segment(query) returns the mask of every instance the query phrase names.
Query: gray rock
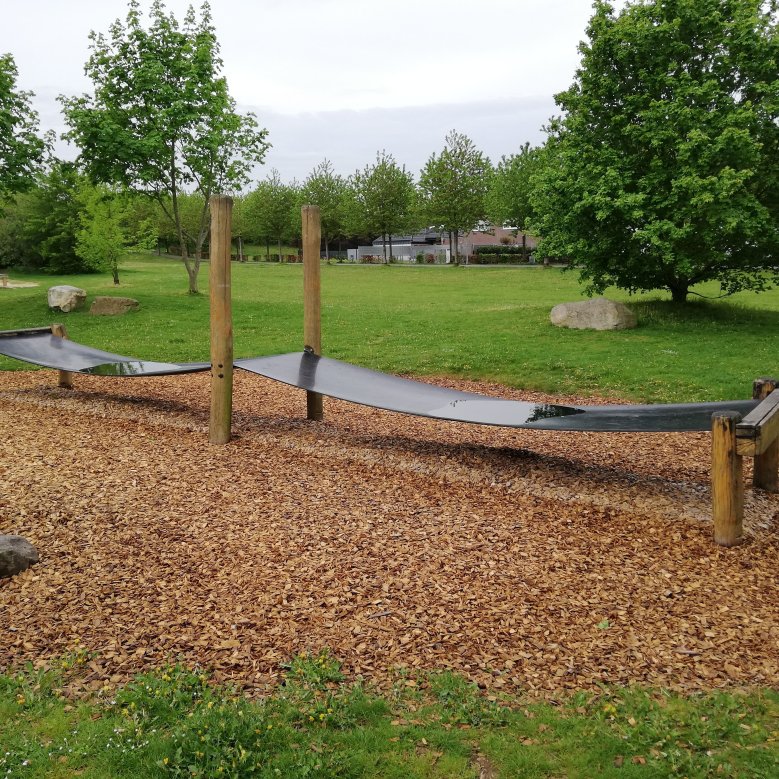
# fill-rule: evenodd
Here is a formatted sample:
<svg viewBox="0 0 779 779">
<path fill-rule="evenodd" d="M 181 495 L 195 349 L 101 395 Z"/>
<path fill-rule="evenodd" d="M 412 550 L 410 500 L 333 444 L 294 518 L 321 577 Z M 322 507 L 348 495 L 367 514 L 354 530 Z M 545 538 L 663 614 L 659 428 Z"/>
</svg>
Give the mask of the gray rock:
<svg viewBox="0 0 779 779">
<path fill-rule="evenodd" d="M 636 316 L 628 307 L 621 303 L 609 300 L 601 297 L 585 301 L 559 304 L 553 308 L 550 314 L 550 321 L 557 326 L 578 329 L 611 330 L 636 328 L 637 324 Z"/>
<path fill-rule="evenodd" d="M 109 296 L 96 296 L 90 308 L 90 314 L 95 315 L 113 316 L 125 314 L 130 311 L 134 311 L 139 309 L 140 305 L 138 301 L 132 298 Z"/>
<path fill-rule="evenodd" d="M 50 308 L 59 310 L 63 312 L 70 312 L 82 307 L 86 300 L 87 294 L 85 290 L 69 285 L 60 285 L 48 288 L 48 304 Z"/>
<path fill-rule="evenodd" d="M 0 578 L 13 576 L 24 571 L 40 559 L 34 546 L 21 536 L 13 535 L 0 535 Z"/>
</svg>

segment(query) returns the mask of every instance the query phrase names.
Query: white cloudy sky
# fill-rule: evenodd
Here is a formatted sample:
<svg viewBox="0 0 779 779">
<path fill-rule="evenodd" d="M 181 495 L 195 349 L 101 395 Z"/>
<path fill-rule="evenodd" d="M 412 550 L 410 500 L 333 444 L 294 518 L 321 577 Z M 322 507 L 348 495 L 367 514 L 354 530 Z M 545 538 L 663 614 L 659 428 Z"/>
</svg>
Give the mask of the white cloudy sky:
<svg viewBox="0 0 779 779">
<path fill-rule="evenodd" d="M 493 160 L 517 150 L 522 143 L 542 141 L 541 127 L 556 111 L 552 95 L 570 85 L 579 59 L 577 48 L 592 10 L 590 0 L 252 0 L 211 0 L 212 12 L 230 89 L 241 110 L 252 110 L 267 129 L 272 146 L 259 178 L 276 166 L 285 180 L 302 179 L 322 158 L 329 158 L 340 173 L 348 174 L 372 161 L 378 149 L 385 149 L 416 173 L 432 151 L 439 151 L 450 128 L 467 133 Z M 112 21 L 127 14 L 125 0 L 2 0 L 3 22 L 0 28 L 0 52 L 13 54 L 19 71 L 19 87 L 36 93 L 34 100 L 43 128 L 64 131 L 56 95 L 81 93 L 91 88 L 83 73 L 90 29 L 105 33 Z M 181 20 L 189 3 L 185 0 L 167 0 L 165 6 Z M 76 155 L 62 145 L 57 149 L 63 157 Z"/>
</svg>

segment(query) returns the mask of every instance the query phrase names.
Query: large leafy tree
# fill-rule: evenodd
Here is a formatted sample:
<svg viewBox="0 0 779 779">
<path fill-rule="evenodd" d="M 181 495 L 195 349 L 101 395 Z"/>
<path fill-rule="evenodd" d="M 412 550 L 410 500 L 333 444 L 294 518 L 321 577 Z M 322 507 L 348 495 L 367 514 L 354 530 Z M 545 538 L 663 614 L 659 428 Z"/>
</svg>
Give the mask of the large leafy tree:
<svg viewBox="0 0 779 779">
<path fill-rule="evenodd" d="M 94 180 L 111 184 L 155 198 L 173 222 L 189 279 L 189 291 L 196 294 L 201 251 L 208 234 L 208 203 L 210 194 L 240 189 L 247 181 L 252 166 L 265 158 L 267 130 L 260 129 L 253 114 L 239 115 L 221 72 L 222 63 L 208 3 L 202 5 L 199 19 L 191 6 L 181 26 L 159 0 L 151 4 L 149 29 L 143 27 L 138 0 L 130 0 L 126 21 L 114 21 L 107 36 L 91 32 L 91 55 L 84 70 L 94 84 L 94 94 L 62 99 L 70 130 L 67 136 L 81 148 L 80 161 Z M 193 234 L 187 230 L 180 215 L 179 200 L 183 191 L 196 191 L 204 204 Z M 194 244 L 194 257 L 189 257 L 188 242 Z"/>
<path fill-rule="evenodd" d="M 743 289 L 760 290 L 779 277 L 777 261 L 779 246 L 779 40 L 776 23 L 777 0 L 635 0 L 617 14 L 606 0 L 597 0 L 573 86 L 555 97 L 565 116 L 551 123 L 543 168 L 533 197 L 542 255 L 568 255 L 579 267 L 590 292 L 601 292 L 610 284 L 632 291 L 666 288 L 676 302 L 685 301 L 694 283 L 719 280 L 724 295 Z"/>
<path fill-rule="evenodd" d="M 454 262 L 459 260 L 459 233 L 472 231 L 486 215 L 485 197 L 488 190 L 491 174 L 491 165 L 488 158 L 479 151 L 469 137 L 453 130 L 445 137 L 445 145 L 440 155 L 433 154 L 422 169 L 420 176 L 421 212 L 428 224 L 433 225 L 450 234 L 450 244 L 454 249 Z"/>
<path fill-rule="evenodd" d="M 540 150 L 525 143 L 518 154 L 502 157 L 495 169 L 485 199 L 485 207 L 488 218 L 496 225 L 507 225 L 522 232 L 523 247 L 527 247 L 525 231 L 532 217 L 531 191 L 533 187 L 532 178 L 539 169 Z"/>
<path fill-rule="evenodd" d="M 34 183 L 35 172 L 39 169 L 47 143 L 38 134 L 38 116 L 32 107 L 30 100 L 32 93 L 16 89 L 18 72 L 13 57 L 9 54 L 1 54 L 0 59 L 0 203 L 14 193 L 21 191 Z"/>
<path fill-rule="evenodd" d="M 389 239 L 389 259 L 392 255 L 391 234 L 414 228 L 416 191 L 412 175 L 404 166 L 399 166 L 391 154 L 381 150 L 377 155 L 375 163 L 355 172 L 350 178 L 347 194 L 348 202 L 345 211 L 349 231 L 358 234 L 382 236 L 384 262 L 388 263 L 387 244 Z"/>
<path fill-rule="evenodd" d="M 347 193 L 347 184 L 345 179 L 334 171 L 332 163 L 326 159 L 313 169 L 302 185 L 301 196 L 305 204 L 318 205 L 320 209 L 321 229 L 326 258 L 329 262 L 329 243 L 337 237 L 343 234 L 344 203 Z"/>
</svg>

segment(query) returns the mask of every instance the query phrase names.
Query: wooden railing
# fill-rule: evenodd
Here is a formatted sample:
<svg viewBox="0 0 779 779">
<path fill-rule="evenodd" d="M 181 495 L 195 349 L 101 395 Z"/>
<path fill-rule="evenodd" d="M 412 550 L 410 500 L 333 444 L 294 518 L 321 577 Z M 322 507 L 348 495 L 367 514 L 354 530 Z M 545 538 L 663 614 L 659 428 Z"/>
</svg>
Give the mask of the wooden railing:
<svg viewBox="0 0 779 779">
<path fill-rule="evenodd" d="M 762 378 L 753 383 L 753 398 L 761 401 L 744 419 L 737 412 L 723 412 L 715 414 L 712 419 L 712 500 L 715 543 L 725 546 L 734 546 L 743 540 L 744 487 L 743 482 L 743 457 L 754 457 L 753 484 L 755 488 L 775 493 L 779 491 L 779 385 L 778 379 Z"/>
</svg>

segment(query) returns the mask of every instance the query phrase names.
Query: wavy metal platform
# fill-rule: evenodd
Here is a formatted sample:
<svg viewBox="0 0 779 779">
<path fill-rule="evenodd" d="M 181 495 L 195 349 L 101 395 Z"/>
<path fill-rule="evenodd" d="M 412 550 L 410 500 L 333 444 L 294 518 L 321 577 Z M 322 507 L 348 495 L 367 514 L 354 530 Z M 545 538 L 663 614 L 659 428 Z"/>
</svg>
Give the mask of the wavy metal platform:
<svg viewBox="0 0 779 779">
<path fill-rule="evenodd" d="M 48 332 L 32 331 L 0 331 L 0 354 L 43 367 L 94 375 L 136 377 L 181 374 L 210 370 L 210 363 L 173 363 L 149 361 L 115 354 L 83 345 Z"/>
<path fill-rule="evenodd" d="M 707 431 L 711 429 L 711 415 L 716 411 L 733 410 L 745 415 L 758 404 L 754 399 L 686 404 L 594 406 L 571 406 L 502 399 L 440 387 L 423 382 L 390 375 L 308 352 L 284 354 L 235 360 L 234 367 L 299 388 L 347 401 L 391 411 L 438 419 L 504 427 L 569 431 L 612 432 L 662 432 Z M 92 375 L 126 377 L 173 375 L 210 370 L 209 363 L 170 363 L 141 360 L 96 349 L 44 332 L 0 332 L 0 354 L 44 367 Z"/>
<path fill-rule="evenodd" d="M 306 390 L 364 405 L 413 415 L 487 425 L 535 429 L 602 432 L 662 432 L 707 431 L 711 429 L 711 415 L 716 411 L 731 410 L 746 414 L 758 404 L 755 400 L 743 400 L 688 404 L 625 405 L 605 406 L 567 406 L 508 400 L 454 390 L 386 374 L 307 352 L 235 360 L 235 367 Z"/>
</svg>

